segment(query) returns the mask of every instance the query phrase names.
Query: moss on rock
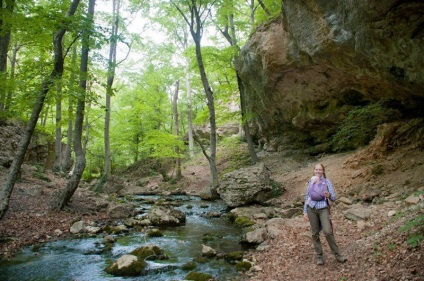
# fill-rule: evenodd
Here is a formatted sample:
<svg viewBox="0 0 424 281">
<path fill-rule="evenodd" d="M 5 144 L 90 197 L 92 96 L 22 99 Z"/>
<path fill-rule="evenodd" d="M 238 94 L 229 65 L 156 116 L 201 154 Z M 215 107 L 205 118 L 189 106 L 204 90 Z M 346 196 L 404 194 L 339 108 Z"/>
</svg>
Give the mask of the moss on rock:
<svg viewBox="0 0 424 281">
<path fill-rule="evenodd" d="M 255 224 L 251 219 L 245 216 L 239 216 L 241 217 L 237 217 L 234 222 L 235 222 L 235 224 L 241 227 L 247 227 L 251 226 Z"/>
<path fill-rule="evenodd" d="M 151 237 L 162 237 L 163 235 L 163 234 L 160 230 L 155 228 L 156 229 L 150 229 L 147 233 L 148 236 Z"/>
<path fill-rule="evenodd" d="M 189 261 L 191 262 L 188 262 L 182 265 L 181 268 L 182 269 L 186 271 L 191 270 L 193 270 L 197 266 L 195 262 L 193 261 Z"/>
<path fill-rule="evenodd" d="M 131 252 L 131 254 L 137 256 L 139 260 L 162 260 L 167 259 L 169 258 L 164 251 L 157 246 L 155 245 L 148 245 L 136 249 Z"/>
<path fill-rule="evenodd" d="M 244 252 L 242 251 L 234 251 L 236 252 L 231 252 L 226 254 L 225 256 L 225 260 L 229 261 L 230 262 L 238 261 L 242 260 Z"/>
<path fill-rule="evenodd" d="M 247 271 L 251 268 L 252 264 L 250 262 L 244 261 L 239 261 L 241 262 L 236 262 L 236 265 L 235 266 L 238 271 Z"/>
<path fill-rule="evenodd" d="M 212 275 L 204 273 L 198 272 L 190 272 L 185 278 L 186 280 L 203 281 L 207 281 L 213 279 Z"/>
</svg>

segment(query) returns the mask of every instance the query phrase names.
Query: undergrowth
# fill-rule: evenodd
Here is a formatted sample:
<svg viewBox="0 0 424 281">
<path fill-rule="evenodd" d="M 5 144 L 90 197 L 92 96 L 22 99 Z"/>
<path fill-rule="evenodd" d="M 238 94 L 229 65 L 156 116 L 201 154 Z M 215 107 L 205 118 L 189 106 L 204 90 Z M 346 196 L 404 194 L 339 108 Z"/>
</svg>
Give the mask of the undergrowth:
<svg viewBox="0 0 424 281">
<path fill-rule="evenodd" d="M 352 150 L 367 145 L 373 139 L 376 134 L 378 125 L 394 120 L 400 116 L 400 112 L 396 109 L 390 108 L 386 105 L 386 100 L 382 100 L 365 106 L 357 107 L 350 111 L 339 127 L 336 134 L 332 136 L 331 143 L 334 151 L 338 152 Z"/>
</svg>

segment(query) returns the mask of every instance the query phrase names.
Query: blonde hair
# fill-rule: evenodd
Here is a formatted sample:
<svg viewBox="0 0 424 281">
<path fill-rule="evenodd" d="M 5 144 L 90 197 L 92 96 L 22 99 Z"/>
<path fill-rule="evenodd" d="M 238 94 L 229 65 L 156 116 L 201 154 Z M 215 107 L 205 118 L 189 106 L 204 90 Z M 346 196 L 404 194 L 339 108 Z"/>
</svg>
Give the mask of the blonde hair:
<svg viewBox="0 0 424 281">
<path fill-rule="evenodd" d="M 316 166 L 320 165 L 322 167 L 323 173 L 324 178 L 326 178 L 325 170 L 325 166 L 321 163 L 316 163 L 314 166 L 314 170 Z"/>
</svg>

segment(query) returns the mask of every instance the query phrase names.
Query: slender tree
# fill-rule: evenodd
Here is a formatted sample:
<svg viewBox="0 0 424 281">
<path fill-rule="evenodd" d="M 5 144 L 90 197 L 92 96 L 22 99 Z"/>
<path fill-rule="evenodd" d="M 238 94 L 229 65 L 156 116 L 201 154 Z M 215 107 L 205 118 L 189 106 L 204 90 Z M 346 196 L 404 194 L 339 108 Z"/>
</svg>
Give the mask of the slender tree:
<svg viewBox="0 0 424 281">
<path fill-rule="evenodd" d="M 55 132 L 55 153 L 54 166 L 54 170 L 59 171 L 63 170 L 61 164 L 62 160 L 62 107 L 62 81 L 58 80 L 56 86 L 56 120 L 55 127 L 56 125 Z"/>
<path fill-rule="evenodd" d="M 174 124 L 174 133 L 177 139 L 179 136 L 179 132 L 178 111 L 178 103 L 179 85 L 179 81 L 177 80 L 175 85 L 175 89 L 173 97 L 173 104 Z M 179 180 L 182 176 L 181 165 L 181 158 L 179 157 L 180 151 L 178 144 L 175 148 L 175 151 L 177 155 L 176 162 L 176 171 L 175 178 Z"/>
<path fill-rule="evenodd" d="M 12 50 L 12 54 L 10 58 L 10 74 L 8 80 L 13 81 L 15 78 L 15 74 L 17 59 L 17 54 L 21 46 L 18 43 L 16 39 L 15 41 Z M 7 112 L 10 108 L 12 97 L 13 91 L 12 87 L 8 87 L 7 90 L 7 94 L 5 103 L 4 108 Z"/>
<path fill-rule="evenodd" d="M 70 75 L 69 84 L 69 88 L 71 92 L 68 97 L 68 102 L 67 117 L 68 117 L 66 145 L 64 151 L 62 155 L 62 171 L 67 172 L 71 170 L 72 164 L 72 153 L 73 131 L 74 104 L 75 102 L 73 92 L 76 87 L 77 80 L 76 71 L 71 71 Z M 74 44 L 72 47 L 71 64 L 71 69 L 77 69 L 77 45 Z"/>
<path fill-rule="evenodd" d="M 67 204 L 78 187 L 81 178 L 85 168 L 86 163 L 85 154 L 82 145 L 82 136 L 84 116 L 85 98 L 87 86 L 88 66 L 89 52 L 90 46 L 89 42 L 91 33 L 93 28 L 95 0 L 89 0 L 87 19 L 87 23 L 83 31 L 82 40 L 82 46 L 80 70 L 80 80 L 79 84 L 80 90 L 77 103 L 74 137 L 75 163 L 72 175 L 65 189 L 60 191 L 52 206 L 56 210 L 60 210 L 64 208 L 66 204 Z"/>
<path fill-rule="evenodd" d="M 5 87 L 7 79 L 7 53 L 8 53 L 11 34 L 12 22 L 11 20 L 15 4 L 15 0 L 0 0 L 0 110 L 4 110 L 7 94 L 7 87 Z"/>
<path fill-rule="evenodd" d="M 205 69 L 202 55 L 201 42 L 205 21 L 212 5 L 213 5 L 214 1 L 184 0 L 186 1 L 171 1 L 175 8 L 177 9 L 188 25 L 195 45 L 196 54 L 196 58 L 207 102 L 209 113 L 210 135 L 210 155 L 203 148 L 203 152 L 209 163 L 212 180 L 212 184 L 210 190 L 212 199 L 218 197 L 217 190 L 219 184 L 217 167 L 216 166 L 216 145 L 217 145 L 215 112 L 214 97 Z M 184 13 L 183 8 L 178 4 L 183 3 L 188 9 L 188 15 Z"/>
<path fill-rule="evenodd" d="M 7 177 L 0 190 L 0 218 L 2 218 L 8 207 L 11 193 L 15 183 L 27 149 L 34 131 L 47 94 L 50 89 L 53 85 L 63 74 L 64 62 L 62 39 L 67 31 L 65 21 L 63 21 L 63 25 L 56 31 L 53 37 L 54 55 L 54 67 L 50 75 L 43 80 L 42 84 L 32 111 L 32 113 L 24 134 L 21 140 Z M 80 0 L 73 0 L 65 17 L 68 18 L 74 14 L 79 4 Z"/>
<path fill-rule="evenodd" d="M 105 119 L 104 134 L 104 147 L 105 151 L 104 170 L 104 176 L 106 180 L 111 171 L 111 164 L 110 141 L 110 125 L 111 103 L 111 97 L 113 93 L 113 89 L 112 88 L 115 76 L 117 43 L 118 37 L 119 17 L 121 2 L 120 0 L 112 0 L 113 7 L 112 16 L 113 21 L 112 24 L 112 30 L 110 40 L 110 44 L 108 66 L 107 76 L 106 95 Z"/>
</svg>

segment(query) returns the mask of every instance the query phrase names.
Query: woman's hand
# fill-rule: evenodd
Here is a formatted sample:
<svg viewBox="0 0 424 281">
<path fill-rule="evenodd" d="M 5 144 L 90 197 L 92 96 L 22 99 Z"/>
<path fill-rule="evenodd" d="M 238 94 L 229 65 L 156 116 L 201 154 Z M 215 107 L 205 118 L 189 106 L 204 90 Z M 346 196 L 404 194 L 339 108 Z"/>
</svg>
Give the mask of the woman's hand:
<svg viewBox="0 0 424 281">
<path fill-rule="evenodd" d="M 330 193 L 328 191 L 324 191 L 324 194 L 326 198 L 329 198 L 330 197 Z"/>
<path fill-rule="evenodd" d="M 309 218 L 307 214 L 303 214 L 305 215 L 303 217 L 305 221 L 309 221 Z"/>
</svg>

